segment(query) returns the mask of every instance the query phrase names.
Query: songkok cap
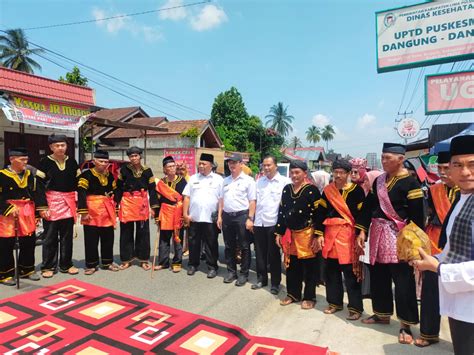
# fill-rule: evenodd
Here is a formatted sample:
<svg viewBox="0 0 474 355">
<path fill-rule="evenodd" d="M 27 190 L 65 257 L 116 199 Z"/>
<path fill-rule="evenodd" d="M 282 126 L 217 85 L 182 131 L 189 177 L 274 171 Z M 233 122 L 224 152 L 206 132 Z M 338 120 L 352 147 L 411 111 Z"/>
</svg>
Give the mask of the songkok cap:
<svg viewBox="0 0 474 355">
<path fill-rule="evenodd" d="M 232 153 L 231 156 L 228 157 L 227 160 L 239 162 L 242 162 L 242 155 L 238 153 Z"/>
<path fill-rule="evenodd" d="M 200 157 L 200 161 L 206 161 L 212 163 L 210 164 L 214 164 L 214 156 L 212 154 L 202 153 Z"/>
<path fill-rule="evenodd" d="M 459 155 L 474 154 L 474 135 L 464 135 L 462 136 L 458 136 L 452 139 L 451 142 L 450 147 L 450 151 L 451 157 L 457 155 Z"/>
<path fill-rule="evenodd" d="M 8 153 L 9 157 L 18 156 L 28 156 L 29 154 L 26 148 L 20 147 L 16 147 L 18 148 L 12 148 L 8 150 Z"/>
<path fill-rule="evenodd" d="M 173 157 L 171 156 L 167 156 L 163 159 L 162 163 L 164 168 L 168 163 L 174 163 L 175 161 Z"/>
<path fill-rule="evenodd" d="M 446 164 L 450 162 L 451 155 L 449 151 L 439 151 L 437 157 L 437 164 Z"/>
<path fill-rule="evenodd" d="M 67 138 L 66 136 L 61 134 L 62 135 L 57 135 L 53 133 L 53 134 L 48 137 L 48 144 L 58 143 L 63 142 L 67 143 Z"/>
<path fill-rule="evenodd" d="M 109 152 L 104 150 L 96 150 L 94 153 L 94 158 L 101 159 L 109 159 Z"/>
<path fill-rule="evenodd" d="M 382 151 L 383 153 L 387 153 L 400 154 L 405 155 L 406 151 L 406 149 L 405 145 L 400 144 L 396 143 L 385 143 L 384 142 Z"/>
<path fill-rule="evenodd" d="M 308 166 L 307 166 L 306 162 L 299 160 L 292 160 L 290 163 L 290 167 L 289 165 L 290 170 L 292 169 L 296 169 L 298 168 L 304 170 L 302 171 L 306 171 L 308 170 Z"/>
<path fill-rule="evenodd" d="M 141 155 L 143 151 L 141 148 L 134 146 L 133 146 L 128 149 L 127 149 L 126 153 L 128 157 L 129 156 L 133 154 L 137 154 Z"/>
<path fill-rule="evenodd" d="M 346 172 L 350 172 L 352 169 L 352 165 L 345 159 L 339 159 L 335 161 L 334 161 L 332 165 L 332 168 L 333 170 L 338 169 L 342 169 L 346 171 Z"/>
</svg>

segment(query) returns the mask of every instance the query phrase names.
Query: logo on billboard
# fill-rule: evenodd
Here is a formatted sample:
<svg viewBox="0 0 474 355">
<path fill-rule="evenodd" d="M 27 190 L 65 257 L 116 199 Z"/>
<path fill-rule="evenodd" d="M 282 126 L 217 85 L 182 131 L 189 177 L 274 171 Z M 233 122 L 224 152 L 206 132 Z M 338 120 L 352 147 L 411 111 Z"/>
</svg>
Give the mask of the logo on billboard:
<svg viewBox="0 0 474 355">
<path fill-rule="evenodd" d="M 405 139 L 413 138 L 417 136 L 420 130 L 420 126 L 418 122 L 414 119 L 410 118 L 407 118 L 400 121 L 397 128 L 397 131 L 400 136 Z"/>
<path fill-rule="evenodd" d="M 396 20 L 396 16 L 392 13 L 387 13 L 384 18 L 384 24 L 386 28 L 390 27 L 394 25 Z"/>
</svg>

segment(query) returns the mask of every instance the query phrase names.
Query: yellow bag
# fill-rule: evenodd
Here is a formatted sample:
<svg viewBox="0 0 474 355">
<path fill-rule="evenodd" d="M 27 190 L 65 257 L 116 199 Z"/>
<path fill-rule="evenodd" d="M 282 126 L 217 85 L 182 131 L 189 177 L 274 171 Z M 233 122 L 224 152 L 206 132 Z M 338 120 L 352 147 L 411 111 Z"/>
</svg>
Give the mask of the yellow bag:
<svg viewBox="0 0 474 355">
<path fill-rule="evenodd" d="M 400 261 L 405 261 L 420 260 L 421 258 L 418 249 L 420 247 L 429 255 L 431 255 L 431 244 L 428 235 L 413 222 L 411 222 L 403 228 L 398 234 L 397 239 L 397 256 Z"/>
</svg>

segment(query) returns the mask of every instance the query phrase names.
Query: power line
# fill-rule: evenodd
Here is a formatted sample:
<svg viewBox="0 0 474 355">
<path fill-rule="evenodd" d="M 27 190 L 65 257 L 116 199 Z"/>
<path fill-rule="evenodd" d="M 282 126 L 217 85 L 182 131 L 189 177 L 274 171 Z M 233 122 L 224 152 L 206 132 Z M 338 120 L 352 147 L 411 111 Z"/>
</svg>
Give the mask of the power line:
<svg viewBox="0 0 474 355">
<path fill-rule="evenodd" d="M 406 93 L 410 80 L 412 73 L 412 69 L 410 69 L 408 73 L 404 88 L 403 93 L 400 104 L 398 111 L 399 112 L 400 112 L 405 98 Z"/>
<path fill-rule="evenodd" d="M 118 15 L 102 18 L 90 20 L 77 21 L 75 22 L 57 24 L 40 26 L 36 27 L 26 28 L 23 30 L 33 30 L 60 27 L 77 25 L 90 23 L 101 22 L 121 18 L 137 16 L 160 12 L 165 11 L 194 6 L 203 4 L 211 2 L 209 0 L 187 4 L 171 7 L 145 11 L 128 14 Z"/>
<path fill-rule="evenodd" d="M 409 108 L 421 83 L 423 78 L 423 75 L 425 71 L 425 67 L 423 67 L 420 71 L 412 93 L 409 101 L 406 107 L 405 111 L 408 111 Z"/>
</svg>

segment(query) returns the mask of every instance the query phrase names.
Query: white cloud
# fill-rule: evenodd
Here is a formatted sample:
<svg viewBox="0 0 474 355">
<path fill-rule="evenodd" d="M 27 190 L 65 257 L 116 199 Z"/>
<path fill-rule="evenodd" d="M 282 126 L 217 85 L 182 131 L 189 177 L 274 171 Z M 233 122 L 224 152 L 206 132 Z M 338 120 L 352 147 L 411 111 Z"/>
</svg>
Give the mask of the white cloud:
<svg viewBox="0 0 474 355">
<path fill-rule="evenodd" d="M 317 126 L 318 127 L 323 127 L 328 124 L 330 123 L 330 119 L 326 116 L 322 114 L 316 114 L 312 119 L 313 124 Z"/>
<path fill-rule="evenodd" d="M 116 33 L 125 27 L 127 22 L 130 19 L 126 17 L 117 18 L 103 21 L 98 21 L 105 18 L 113 16 L 119 16 L 123 14 L 117 14 L 111 15 L 107 14 L 104 10 L 98 8 L 94 8 L 92 12 L 94 19 L 99 22 L 96 22 L 99 27 L 105 27 L 108 33 Z"/>
<path fill-rule="evenodd" d="M 378 103 L 377 105 L 379 109 L 380 108 L 384 107 L 385 104 L 385 100 L 383 99 L 381 99 Z"/>
<path fill-rule="evenodd" d="M 229 19 L 223 9 L 212 4 L 208 4 L 202 8 L 200 12 L 195 16 L 191 18 L 190 23 L 193 29 L 197 31 L 203 31 L 218 27 L 221 23 L 225 22 Z"/>
<path fill-rule="evenodd" d="M 362 129 L 367 128 L 365 127 L 373 126 L 376 122 L 376 117 L 373 115 L 367 113 L 358 119 L 357 124 L 357 128 Z"/>
<path fill-rule="evenodd" d="M 149 26 L 144 26 L 141 28 L 145 41 L 150 42 L 155 42 L 160 40 L 164 38 L 163 34 L 157 29 L 153 27 Z"/>
<path fill-rule="evenodd" d="M 165 9 L 174 8 L 169 10 L 160 11 L 159 14 L 160 19 L 167 20 L 177 21 L 182 20 L 186 18 L 188 14 L 187 9 L 179 6 L 183 6 L 183 1 L 181 0 L 169 0 L 159 9 Z"/>
</svg>

